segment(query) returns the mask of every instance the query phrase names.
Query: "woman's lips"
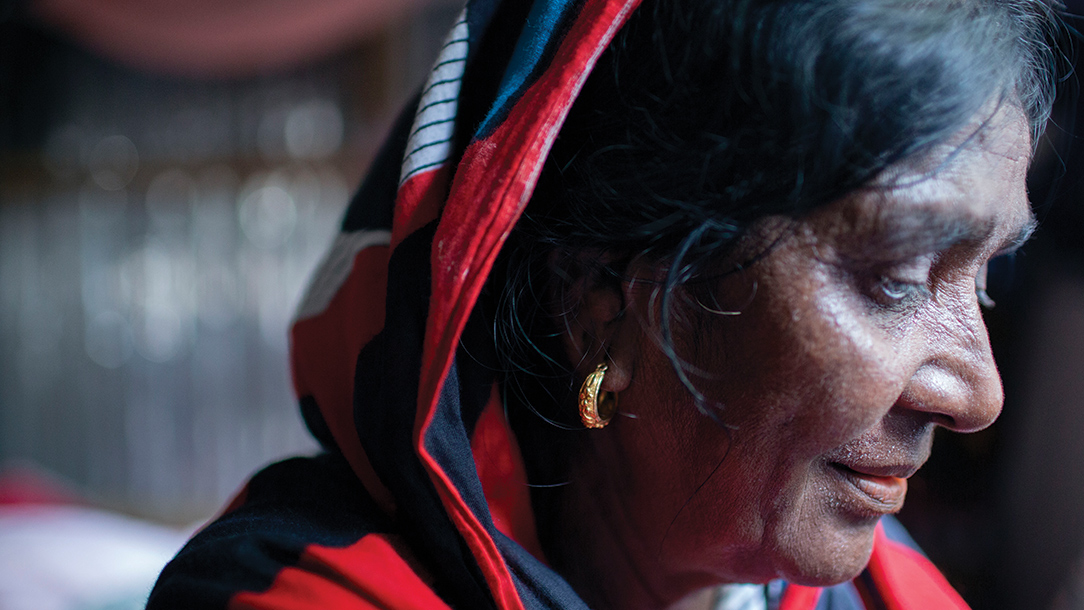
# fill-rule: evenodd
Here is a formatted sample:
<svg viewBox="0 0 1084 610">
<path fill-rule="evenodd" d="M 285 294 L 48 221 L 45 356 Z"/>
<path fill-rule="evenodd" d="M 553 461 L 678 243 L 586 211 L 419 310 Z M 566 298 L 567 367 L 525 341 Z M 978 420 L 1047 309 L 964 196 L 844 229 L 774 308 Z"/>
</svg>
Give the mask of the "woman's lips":
<svg viewBox="0 0 1084 610">
<path fill-rule="evenodd" d="M 902 508 L 907 489 L 907 478 L 886 473 L 891 469 L 872 469 L 880 472 L 872 472 L 860 471 L 848 466 L 837 463 L 832 463 L 833 468 L 864 497 L 873 512 L 885 514 L 897 512 Z"/>
</svg>

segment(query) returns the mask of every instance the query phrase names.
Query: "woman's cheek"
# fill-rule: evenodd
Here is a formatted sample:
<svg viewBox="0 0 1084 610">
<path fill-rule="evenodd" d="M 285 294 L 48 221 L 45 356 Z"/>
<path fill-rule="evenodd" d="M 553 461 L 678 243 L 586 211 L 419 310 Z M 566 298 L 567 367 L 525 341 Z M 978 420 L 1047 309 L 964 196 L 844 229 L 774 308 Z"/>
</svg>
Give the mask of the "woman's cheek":
<svg viewBox="0 0 1084 610">
<path fill-rule="evenodd" d="M 802 400 L 804 408 L 797 425 L 812 431 L 809 439 L 813 451 L 832 449 L 857 437 L 878 423 L 892 407 L 906 383 L 906 374 L 898 348 L 898 342 L 885 332 L 864 312 L 837 302 L 820 308 L 822 324 L 806 343 L 802 355 L 812 369 L 806 376 L 808 393 Z"/>
</svg>

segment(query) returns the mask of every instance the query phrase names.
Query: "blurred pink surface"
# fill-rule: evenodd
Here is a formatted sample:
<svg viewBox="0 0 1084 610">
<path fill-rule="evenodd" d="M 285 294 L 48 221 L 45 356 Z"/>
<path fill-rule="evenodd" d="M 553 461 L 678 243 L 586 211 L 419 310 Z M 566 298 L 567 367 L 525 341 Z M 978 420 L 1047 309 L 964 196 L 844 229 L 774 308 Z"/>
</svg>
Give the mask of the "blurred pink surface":
<svg viewBox="0 0 1084 610">
<path fill-rule="evenodd" d="M 234 76 L 293 66 L 328 55 L 379 30 L 427 0 L 38 0 L 32 4 L 32 11 L 44 21 L 60 29 L 86 46 L 124 63 L 153 71 L 192 76 Z"/>
</svg>

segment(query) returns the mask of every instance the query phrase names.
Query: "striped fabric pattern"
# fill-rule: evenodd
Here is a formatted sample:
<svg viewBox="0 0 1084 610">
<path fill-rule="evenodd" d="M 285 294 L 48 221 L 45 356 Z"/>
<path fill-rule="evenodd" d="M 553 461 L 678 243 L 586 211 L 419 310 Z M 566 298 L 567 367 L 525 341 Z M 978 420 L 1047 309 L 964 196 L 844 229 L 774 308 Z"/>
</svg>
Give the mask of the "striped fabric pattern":
<svg viewBox="0 0 1084 610">
<path fill-rule="evenodd" d="M 464 13 L 450 31 L 443 44 L 437 60 L 423 89 L 416 115 L 407 144 L 399 184 L 401 185 L 420 172 L 439 167 L 448 161 L 451 155 L 460 88 L 465 71 L 469 42 L 469 26 Z"/>
</svg>

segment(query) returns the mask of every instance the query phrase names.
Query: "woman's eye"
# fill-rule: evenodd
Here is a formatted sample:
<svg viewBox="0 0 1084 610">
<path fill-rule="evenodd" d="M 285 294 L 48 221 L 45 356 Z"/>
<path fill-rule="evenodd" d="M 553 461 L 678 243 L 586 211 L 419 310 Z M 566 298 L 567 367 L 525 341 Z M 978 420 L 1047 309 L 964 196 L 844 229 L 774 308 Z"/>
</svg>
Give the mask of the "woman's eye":
<svg viewBox="0 0 1084 610">
<path fill-rule="evenodd" d="M 895 279 L 889 276 L 881 276 L 876 287 L 878 301 L 885 305 L 892 306 L 900 306 L 908 304 L 920 299 L 924 299 L 930 294 L 925 282 Z"/>
<path fill-rule="evenodd" d="M 898 309 L 912 306 L 929 298 L 931 294 L 928 286 L 933 263 L 933 255 L 927 255 L 875 269 L 873 276 L 874 282 L 869 288 L 870 297 L 879 305 L 891 309 Z"/>
</svg>

